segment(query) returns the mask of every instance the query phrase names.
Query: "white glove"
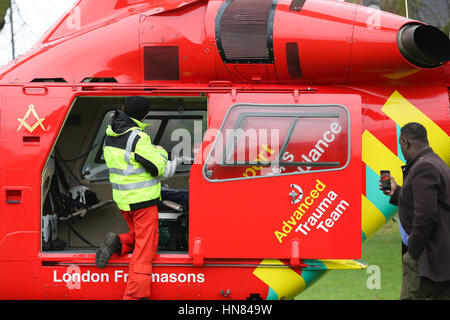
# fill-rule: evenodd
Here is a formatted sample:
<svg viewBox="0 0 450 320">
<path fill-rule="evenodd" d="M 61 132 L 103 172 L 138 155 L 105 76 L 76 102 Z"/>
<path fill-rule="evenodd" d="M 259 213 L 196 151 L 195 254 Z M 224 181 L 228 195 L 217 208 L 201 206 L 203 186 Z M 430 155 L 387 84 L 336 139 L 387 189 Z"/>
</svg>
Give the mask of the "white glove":
<svg viewBox="0 0 450 320">
<path fill-rule="evenodd" d="M 165 167 L 163 175 L 160 176 L 160 181 L 162 181 L 166 180 L 170 178 L 175 174 L 177 166 L 177 162 L 176 160 L 172 161 L 169 160 L 167 163 L 166 167 Z"/>
</svg>

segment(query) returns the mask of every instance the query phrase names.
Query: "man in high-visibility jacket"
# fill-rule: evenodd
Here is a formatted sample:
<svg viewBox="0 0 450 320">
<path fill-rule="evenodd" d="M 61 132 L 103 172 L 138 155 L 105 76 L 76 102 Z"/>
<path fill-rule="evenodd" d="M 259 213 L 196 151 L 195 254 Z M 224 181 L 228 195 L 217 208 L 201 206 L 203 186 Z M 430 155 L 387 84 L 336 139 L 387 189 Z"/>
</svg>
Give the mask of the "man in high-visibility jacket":
<svg viewBox="0 0 450 320">
<path fill-rule="evenodd" d="M 142 122 L 150 110 L 150 105 L 144 97 L 134 96 L 126 99 L 123 111 L 116 110 L 106 131 L 106 138 L 103 152 L 106 164 L 109 170 L 109 177 L 112 188 L 113 199 L 127 222 L 130 233 L 117 235 L 112 232 L 107 233 L 102 244 L 96 253 L 96 265 L 100 268 L 104 268 L 114 253 L 121 255 L 133 252 L 129 265 L 129 272 L 125 291 L 123 299 L 148 299 L 150 294 L 152 267 L 152 261 L 156 253 L 159 238 L 158 227 L 158 214 L 157 205 L 161 198 L 161 186 L 160 179 L 166 171 L 174 173 L 173 162 L 168 160 L 168 154 L 162 147 L 153 145 L 149 136 L 144 130 L 147 125 Z"/>
</svg>

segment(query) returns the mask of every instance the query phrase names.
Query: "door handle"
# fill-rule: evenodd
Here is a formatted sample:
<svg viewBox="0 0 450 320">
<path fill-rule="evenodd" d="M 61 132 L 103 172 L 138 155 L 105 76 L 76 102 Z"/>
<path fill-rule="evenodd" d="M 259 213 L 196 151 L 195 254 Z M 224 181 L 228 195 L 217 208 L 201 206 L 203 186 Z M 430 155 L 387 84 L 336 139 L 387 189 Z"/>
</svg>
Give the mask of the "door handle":
<svg viewBox="0 0 450 320">
<path fill-rule="evenodd" d="M 292 198 L 291 203 L 294 204 L 300 202 L 303 197 L 303 190 L 299 186 L 295 184 L 291 184 L 290 187 L 296 189 L 291 191 L 288 195 Z"/>
<path fill-rule="evenodd" d="M 292 198 L 291 204 L 292 203 L 294 203 L 298 194 L 293 190 L 289 193 L 289 196 L 293 197 Z"/>
</svg>

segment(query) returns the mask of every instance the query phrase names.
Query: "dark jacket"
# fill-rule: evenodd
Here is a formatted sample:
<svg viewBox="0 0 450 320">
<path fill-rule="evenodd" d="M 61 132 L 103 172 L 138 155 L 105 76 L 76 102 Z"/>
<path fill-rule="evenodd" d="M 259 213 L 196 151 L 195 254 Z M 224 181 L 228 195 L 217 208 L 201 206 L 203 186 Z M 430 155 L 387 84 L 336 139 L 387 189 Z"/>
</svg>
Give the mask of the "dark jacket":
<svg viewBox="0 0 450 320">
<path fill-rule="evenodd" d="M 427 148 L 418 154 L 415 159 L 403 167 L 403 187 L 397 188 L 390 202 L 399 207 L 399 218 L 404 229 L 409 236 L 408 245 L 408 252 L 413 258 L 418 259 L 419 269 L 419 275 L 426 277 L 434 281 L 443 281 L 450 280 L 450 169 L 446 164 L 431 148 Z"/>
</svg>

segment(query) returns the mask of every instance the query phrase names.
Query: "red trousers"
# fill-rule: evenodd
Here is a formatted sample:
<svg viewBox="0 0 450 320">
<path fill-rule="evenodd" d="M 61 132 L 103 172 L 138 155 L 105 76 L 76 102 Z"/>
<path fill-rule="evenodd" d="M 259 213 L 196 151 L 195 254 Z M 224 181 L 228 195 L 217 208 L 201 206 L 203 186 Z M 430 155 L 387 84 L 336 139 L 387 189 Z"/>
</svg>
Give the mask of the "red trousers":
<svg viewBox="0 0 450 320">
<path fill-rule="evenodd" d="M 157 250 L 159 237 L 158 224 L 158 213 L 157 206 L 153 206 L 133 211 L 121 211 L 129 227 L 129 233 L 118 235 L 120 239 L 122 247 L 121 256 L 133 252 L 130 260 L 126 287 L 123 299 L 127 300 L 134 299 L 150 299 L 152 275 L 152 262 Z"/>
</svg>

